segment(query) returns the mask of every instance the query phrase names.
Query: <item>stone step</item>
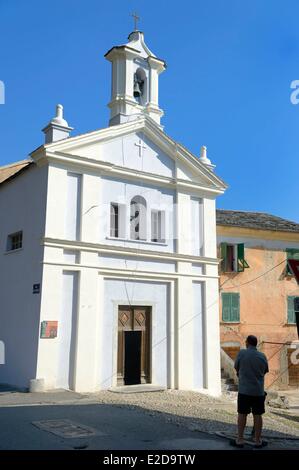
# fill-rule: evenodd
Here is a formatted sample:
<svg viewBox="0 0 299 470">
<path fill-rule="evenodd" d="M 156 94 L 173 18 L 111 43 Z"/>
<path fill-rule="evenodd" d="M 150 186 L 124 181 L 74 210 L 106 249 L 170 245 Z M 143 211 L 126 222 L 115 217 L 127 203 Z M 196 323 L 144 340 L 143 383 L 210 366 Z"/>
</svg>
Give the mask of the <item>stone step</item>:
<svg viewBox="0 0 299 470">
<path fill-rule="evenodd" d="M 128 385 L 113 387 L 110 388 L 109 391 L 115 393 L 121 393 L 125 394 L 134 393 L 158 392 L 164 391 L 167 389 L 164 387 L 159 386 L 152 384 L 138 384 L 136 385 Z"/>
<path fill-rule="evenodd" d="M 221 382 L 221 387 L 223 391 L 228 391 L 237 392 L 238 390 L 238 386 L 230 379 L 222 379 Z"/>
</svg>

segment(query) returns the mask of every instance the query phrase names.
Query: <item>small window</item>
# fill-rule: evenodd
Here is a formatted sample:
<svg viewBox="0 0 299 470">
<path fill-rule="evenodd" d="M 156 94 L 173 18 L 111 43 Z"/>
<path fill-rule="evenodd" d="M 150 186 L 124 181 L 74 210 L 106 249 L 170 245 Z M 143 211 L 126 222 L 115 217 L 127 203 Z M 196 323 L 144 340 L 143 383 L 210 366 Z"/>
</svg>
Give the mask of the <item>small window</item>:
<svg viewBox="0 0 299 470">
<path fill-rule="evenodd" d="M 15 233 L 11 234 L 8 236 L 7 245 L 7 251 L 11 251 L 16 250 L 22 248 L 23 234 L 23 232 L 22 231 Z"/>
<path fill-rule="evenodd" d="M 165 241 L 164 232 L 164 212 L 162 211 L 156 210 L 152 210 L 151 215 L 151 241 L 156 242 L 163 242 Z"/>
<path fill-rule="evenodd" d="M 221 264 L 221 268 L 222 272 L 243 272 L 246 268 L 250 268 L 245 258 L 245 252 L 244 243 L 238 244 L 233 244 L 221 243 L 221 257 L 222 259 Z"/>
<path fill-rule="evenodd" d="M 119 236 L 119 205 L 115 203 L 111 203 L 110 208 L 110 236 L 118 238 Z"/>
<path fill-rule="evenodd" d="M 222 321 L 225 322 L 234 322 L 239 323 L 240 321 L 240 294 L 238 293 L 222 293 Z"/>
<path fill-rule="evenodd" d="M 126 208 L 125 204 L 117 203 L 112 202 L 110 205 L 110 237 L 117 238 L 125 238 L 126 236 Z"/>
<path fill-rule="evenodd" d="M 286 250 L 287 256 L 287 261 L 290 259 L 292 259 L 299 260 L 299 250 L 297 249 L 291 249 L 287 248 Z M 288 261 L 287 263 L 286 270 L 287 275 L 292 275 L 292 273 L 288 264 Z"/>
<path fill-rule="evenodd" d="M 290 324 L 296 324 L 296 312 L 298 316 L 299 314 L 299 297 L 293 296 L 288 296 L 287 299 L 287 323 Z"/>
</svg>

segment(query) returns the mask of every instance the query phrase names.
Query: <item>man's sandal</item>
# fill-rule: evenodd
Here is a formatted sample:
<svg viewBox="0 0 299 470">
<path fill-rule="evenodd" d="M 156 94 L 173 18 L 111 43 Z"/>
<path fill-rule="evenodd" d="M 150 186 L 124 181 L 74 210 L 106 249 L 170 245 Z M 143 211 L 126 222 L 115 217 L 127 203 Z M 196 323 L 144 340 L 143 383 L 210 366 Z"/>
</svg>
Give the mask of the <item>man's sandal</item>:
<svg viewBox="0 0 299 470">
<path fill-rule="evenodd" d="M 259 449 L 260 448 L 266 447 L 268 444 L 268 442 L 263 440 L 262 440 L 260 444 L 255 444 L 254 447 L 255 448 Z"/>
<path fill-rule="evenodd" d="M 235 439 L 231 439 L 233 440 L 230 440 L 230 445 L 237 448 L 243 448 L 244 446 L 243 442 L 241 445 L 241 443 L 237 443 Z"/>
</svg>

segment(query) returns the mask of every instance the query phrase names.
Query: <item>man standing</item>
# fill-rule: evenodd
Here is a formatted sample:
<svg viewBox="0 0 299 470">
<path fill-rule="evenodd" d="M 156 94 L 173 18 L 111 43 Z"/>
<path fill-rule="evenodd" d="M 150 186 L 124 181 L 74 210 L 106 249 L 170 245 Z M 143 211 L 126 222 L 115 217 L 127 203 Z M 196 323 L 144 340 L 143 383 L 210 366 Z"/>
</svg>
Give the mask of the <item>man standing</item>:
<svg viewBox="0 0 299 470">
<path fill-rule="evenodd" d="M 265 411 L 265 398 L 266 394 L 264 390 L 264 376 L 269 371 L 267 359 L 265 355 L 257 350 L 257 339 L 254 335 L 249 335 L 246 340 L 246 349 L 240 350 L 235 362 L 235 367 L 239 380 L 238 407 L 238 439 L 231 442 L 232 445 L 240 448 L 244 446 L 244 431 L 247 419 L 247 415 L 252 412 L 254 421 L 255 441 L 255 447 L 260 448 L 268 444 L 261 439 L 263 421 L 262 416 Z"/>
</svg>

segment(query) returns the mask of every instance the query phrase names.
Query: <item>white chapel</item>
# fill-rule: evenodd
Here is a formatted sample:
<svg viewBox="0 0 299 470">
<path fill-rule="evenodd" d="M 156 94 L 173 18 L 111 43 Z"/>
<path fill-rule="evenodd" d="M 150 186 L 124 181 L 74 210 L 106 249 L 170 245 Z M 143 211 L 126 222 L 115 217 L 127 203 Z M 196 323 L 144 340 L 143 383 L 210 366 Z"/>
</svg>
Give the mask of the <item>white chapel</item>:
<svg viewBox="0 0 299 470">
<path fill-rule="evenodd" d="M 5 364 L 0 364 L 0 382 L 27 388 L 34 382 L 45 389 L 62 388 L 85 392 L 142 384 L 166 388 L 201 391 L 213 395 L 220 395 L 220 354 L 218 300 L 218 261 L 216 253 L 216 230 L 215 199 L 226 190 L 226 185 L 216 174 L 203 146 L 199 157 L 193 154 L 166 134 L 161 123 L 163 112 L 159 105 L 159 77 L 166 69 L 165 62 L 152 53 L 145 43 L 143 33 L 136 30 L 130 34 L 126 44 L 113 47 L 104 56 L 112 65 L 110 119 L 108 127 L 76 136 L 70 135 L 73 130 L 64 118 L 62 105 L 57 105 L 56 115 L 43 130 L 46 142 L 30 154 L 30 159 L 0 168 L 0 212 L 1 218 L 0 241 L 0 339 L 5 347 Z"/>
</svg>

